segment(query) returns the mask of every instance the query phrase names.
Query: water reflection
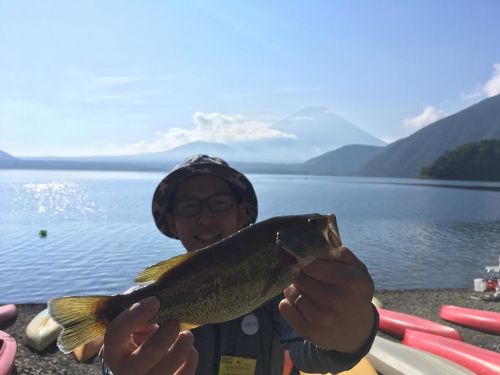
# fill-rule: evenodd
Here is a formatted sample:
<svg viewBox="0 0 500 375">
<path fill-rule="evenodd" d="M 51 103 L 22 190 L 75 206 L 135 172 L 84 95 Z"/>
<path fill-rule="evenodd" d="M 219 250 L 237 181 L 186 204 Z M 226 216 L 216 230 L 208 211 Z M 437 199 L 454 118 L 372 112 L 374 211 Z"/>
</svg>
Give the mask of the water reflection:
<svg viewBox="0 0 500 375">
<path fill-rule="evenodd" d="M 150 208 L 152 195 L 163 174 L 135 173 L 36 171 L 0 171 L 0 272 L 4 281 L 0 302 L 44 301 L 54 295 L 117 293 L 129 288 L 136 275 L 146 267 L 183 251 L 179 242 L 165 237 L 154 226 Z M 497 264 L 500 248 L 500 192 L 425 186 L 419 184 L 402 184 L 395 180 L 377 181 L 351 178 L 250 175 L 259 199 L 259 221 L 276 215 L 318 213 L 336 213 L 342 239 L 368 267 L 378 289 L 441 288 L 472 287 L 474 278 L 482 276 L 486 265 Z M 37 236 L 41 228 L 47 229 L 49 235 L 44 240 Z"/>
<path fill-rule="evenodd" d="M 21 210 L 27 212 L 35 212 L 42 215 L 53 216 L 64 216 L 68 217 L 71 211 L 84 215 L 96 213 L 96 204 L 90 199 L 88 194 L 83 186 L 74 182 L 62 181 L 51 181 L 49 182 L 37 183 L 31 182 L 20 185 L 14 185 L 15 195 L 10 204 L 10 209 L 13 211 Z"/>
</svg>

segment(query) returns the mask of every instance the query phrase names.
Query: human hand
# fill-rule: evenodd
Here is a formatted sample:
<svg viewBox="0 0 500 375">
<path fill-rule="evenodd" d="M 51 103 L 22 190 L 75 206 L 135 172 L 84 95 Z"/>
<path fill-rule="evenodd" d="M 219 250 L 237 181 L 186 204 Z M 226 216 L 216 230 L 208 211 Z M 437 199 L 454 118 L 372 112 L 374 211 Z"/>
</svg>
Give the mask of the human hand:
<svg viewBox="0 0 500 375">
<path fill-rule="evenodd" d="M 279 309 L 284 318 L 301 334 L 303 338 L 325 349 L 332 349 L 347 353 L 353 353 L 360 349 L 372 331 L 374 320 L 374 316 L 371 305 L 374 288 L 373 281 L 365 265 L 347 248 L 343 247 L 341 261 L 317 260 L 302 269 L 301 273 L 288 288 L 284 290 L 285 298 L 279 303 Z"/>
<path fill-rule="evenodd" d="M 113 372 L 114 375 L 126 375 L 130 374 L 139 375 L 171 374 L 182 375 L 195 374 L 199 354 L 193 346 L 193 334 L 188 331 L 179 333 L 179 323 L 175 321 L 168 321 L 159 326 L 147 322 L 153 317 L 160 307 L 160 301 L 155 297 L 149 297 L 137 303 L 117 316 L 108 326 L 104 339 L 103 359 Z"/>
</svg>

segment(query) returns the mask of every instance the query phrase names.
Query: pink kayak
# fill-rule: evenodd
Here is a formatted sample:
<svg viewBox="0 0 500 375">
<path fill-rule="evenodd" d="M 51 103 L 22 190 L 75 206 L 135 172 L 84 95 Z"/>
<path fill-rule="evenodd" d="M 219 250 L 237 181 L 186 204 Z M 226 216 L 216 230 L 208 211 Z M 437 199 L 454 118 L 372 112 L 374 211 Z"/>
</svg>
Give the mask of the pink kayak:
<svg viewBox="0 0 500 375">
<path fill-rule="evenodd" d="M 6 375 L 11 374 L 12 370 L 14 366 L 15 357 L 17 348 L 15 340 L 8 334 L 6 332 L 0 331 L 0 375 Z"/>
<path fill-rule="evenodd" d="M 500 335 L 500 313 L 498 312 L 488 311 L 461 307 L 449 305 L 441 306 L 440 315 L 441 318 L 457 324 L 465 326 L 478 330 L 495 334 Z"/>
<path fill-rule="evenodd" d="M 6 305 L 1 305 L 0 308 L 0 323 L 2 323 L 10 320 L 17 316 L 17 310 L 15 305 L 13 304 L 8 304 Z"/>
<path fill-rule="evenodd" d="M 460 341 L 428 333 L 411 330 L 406 330 L 403 341 L 403 343 L 409 346 L 435 354 L 448 359 L 478 374 L 491 375 L 496 374 L 500 374 L 500 354 L 492 351 L 488 350 Z"/>
<path fill-rule="evenodd" d="M 419 317 L 412 315 L 385 309 L 381 308 L 378 308 L 380 318 L 379 329 L 384 332 L 388 333 L 400 339 L 405 335 L 405 330 L 410 329 L 434 334 L 461 341 L 462 339 L 458 331 L 453 328 Z"/>
</svg>

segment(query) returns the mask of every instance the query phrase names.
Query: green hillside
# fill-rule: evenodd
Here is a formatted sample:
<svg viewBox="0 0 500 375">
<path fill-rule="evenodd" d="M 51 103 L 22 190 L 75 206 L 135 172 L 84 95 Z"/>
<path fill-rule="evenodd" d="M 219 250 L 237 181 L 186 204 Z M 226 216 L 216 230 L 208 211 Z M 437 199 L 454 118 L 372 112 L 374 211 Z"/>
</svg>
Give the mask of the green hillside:
<svg viewBox="0 0 500 375">
<path fill-rule="evenodd" d="M 383 151 L 378 154 L 359 169 L 354 174 L 365 176 L 411 177 L 417 176 L 422 167 L 429 165 L 445 152 L 468 142 L 479 141 L 489 139 L 500 139 L 500 95 L 496 95 L 427 126 L 408 137 L 397 141 L 385 147 Z"/>
<path fill-rule="evenodd" d="M 426 178 L 465 180 L 500 181 L 500 139 L 494 139 L 475 142 L 470 142 L 453 149 L 447 152 L 436 160 L 432 164 L 421 169 L 419 177 Z"/>
</svg>

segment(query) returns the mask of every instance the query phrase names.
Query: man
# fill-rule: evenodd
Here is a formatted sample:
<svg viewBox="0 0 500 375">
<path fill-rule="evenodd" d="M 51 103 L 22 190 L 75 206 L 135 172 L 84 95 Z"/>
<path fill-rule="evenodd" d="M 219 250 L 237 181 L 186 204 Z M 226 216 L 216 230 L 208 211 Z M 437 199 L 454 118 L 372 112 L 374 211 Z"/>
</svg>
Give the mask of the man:
<svg viewBox="0 0 500 375">
<path fill-rule="evenodd" d="M 288 349 L 294 366 L 307 372 L 338 372 L 352 367 L 369 351 L 378 328 L 378 316 L 371 304 L 373 293 L 373 282 L 365 266 L 346 248 L 340 262 L 317 260 L 303 269 L 300 276 L 279 296 L 247 315 L 225 323 L 202 326 L 190 332 L 179 332 L 178 322 L 168 322 L 159 327 L 146 323 L 159 308 L 159 301 L 153 297 L 144 300 L 119 315 L 109 326 L 105 336 L 103 354 L 103 369 L 112 368 L 114 374 L 227 374 L 232 373 L 281 374 L 283 366 L 283 348 Z M 176 167 L 159 184 L 153 198 L 153 214 L 157 227 L 163 234 L 180 240 L 187 251 L 193 251 L 212 244 L 255 222 L 257 217 L 257 199 L 252 185 L 246 177 L 219 158 L 205 155 L 195 155 Z"/>
</svg>

